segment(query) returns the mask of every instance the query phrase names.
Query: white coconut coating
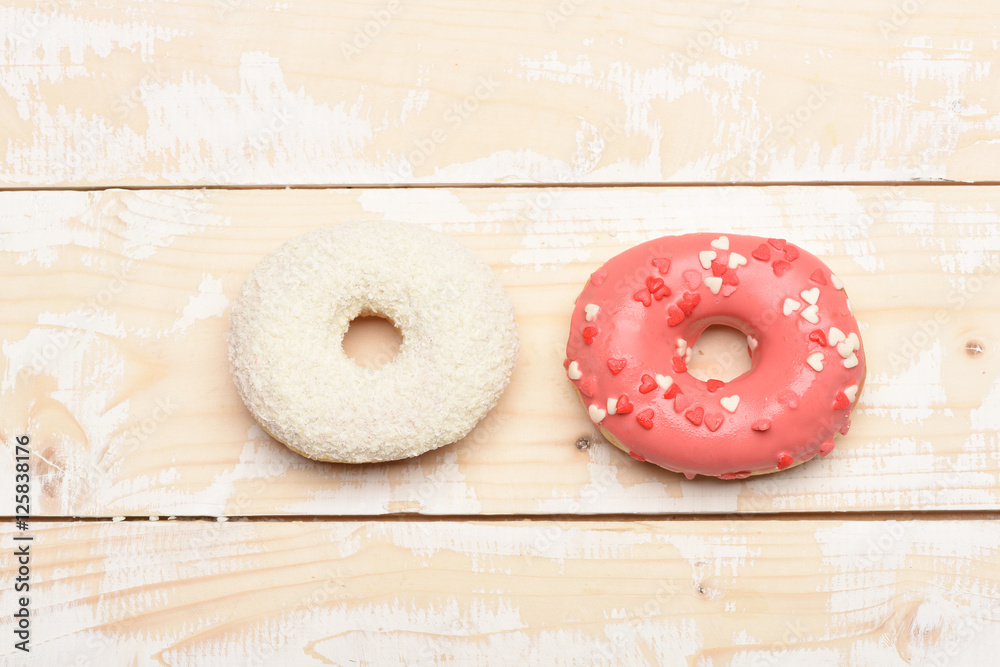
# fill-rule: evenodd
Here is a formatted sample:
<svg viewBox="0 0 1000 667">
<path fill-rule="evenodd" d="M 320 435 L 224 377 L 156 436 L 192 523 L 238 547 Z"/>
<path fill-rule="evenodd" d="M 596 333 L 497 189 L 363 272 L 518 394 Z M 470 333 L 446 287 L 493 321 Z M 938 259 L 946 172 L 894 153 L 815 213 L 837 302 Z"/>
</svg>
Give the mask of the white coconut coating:
<svg viewBox="0 0 1000 667">
<path fill-rule="evenodd" d="M 517 357 L 518 342 L 511 301 L 489 266 L 452 238 L 415 224 L 391 222 L 356 222 L 321 228 L 291 240 L 261 260 L 248 277 L 232 307 L 228 357 L 238 391 L 256 420 L 273 436 L 293 450 L 316 460 L 357 463 L 393 460 L 417 455 L 461 439 L 489 412 L 507 385 Z M 396 357 L 378 369 L 362 368 L 346 356 L 341 343 L 351 321 L 359 315 L 375 313 L 393 321 L 403 339 Z"/>
</svg>

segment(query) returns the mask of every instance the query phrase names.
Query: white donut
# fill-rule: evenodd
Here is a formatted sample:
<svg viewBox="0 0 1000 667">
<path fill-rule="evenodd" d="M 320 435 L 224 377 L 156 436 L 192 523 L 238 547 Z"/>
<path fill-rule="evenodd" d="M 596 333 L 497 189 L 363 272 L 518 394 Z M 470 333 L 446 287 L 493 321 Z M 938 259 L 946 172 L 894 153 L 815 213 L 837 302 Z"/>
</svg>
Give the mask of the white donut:
<svg viewBox="0 0 1000 667">
<path fill-rule="evenodd" d="M 414 224 L 390 222 L 356 222 L 321 228 L 289 241 L 261 260 L 246 280 L 232 308 L 228 356 L 237 389 L 253 416 L 271 435 L 296 452 L 315 460 L 357 463 L 393 460 L 413 456 L 462 439 L 495 404 L 508 382 L 517 357 L 518 343 L 511 301 L 491 269 L 470 250 L 445 235 Z M 378 369 L 361 368 L 345 355 L 341 342 L 352 319 L 364 314 L 380 314 L 393 322 L 403 338 L 396 358 Z"/>
</svg>

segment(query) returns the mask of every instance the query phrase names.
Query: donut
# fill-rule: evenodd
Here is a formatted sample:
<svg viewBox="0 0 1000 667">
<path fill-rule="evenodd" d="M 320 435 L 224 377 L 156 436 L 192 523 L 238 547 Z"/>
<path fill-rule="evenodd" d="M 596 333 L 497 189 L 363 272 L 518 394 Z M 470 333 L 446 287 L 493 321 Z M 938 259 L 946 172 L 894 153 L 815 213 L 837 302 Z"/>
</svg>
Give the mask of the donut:
<svg viewBox="0 0 1000 667">
<path fill-rule="evenodd" d="M 783 470 L 833 451 L 835 434 L 848 434 L 851 412 L 865 381 L 865 356 L 858 325 L 840 279 L 818 258 L 784 239 L 699 233 L 659 238 L 634 247 L 610 259 L 591 275 L 575 303 L 564 366 L 590 417 L 609 441 L 635 458 L 679 473 L 736 479 Z M 746 334 L 751 370 L 730 381 L 699 380 L 687 372 L 691 351 L 701 334 L 711 325 L 726 325 Z"/>
<path fill-rule="evenodd" d="M 232 306 L 228 356 L 237 391 L 253 416 L 269 434 L 295 452 L 315 460 L 349 463 L 389 461 L 414 456 L 461 439 L 493 408 L 510 379 L 519 347 L 511 301 L 491 269 L 470 250 L 441 233 L 410 223 L 361 221 L 323 227 L 289 241 L 261 260 L 249 274 Z M 361 367 L 344 354 L 342 341 L 352 319 L 373 313 L 393 322 L 401 337 L 399 351 L 391 361 L 377 369 Z"/>
</svg>

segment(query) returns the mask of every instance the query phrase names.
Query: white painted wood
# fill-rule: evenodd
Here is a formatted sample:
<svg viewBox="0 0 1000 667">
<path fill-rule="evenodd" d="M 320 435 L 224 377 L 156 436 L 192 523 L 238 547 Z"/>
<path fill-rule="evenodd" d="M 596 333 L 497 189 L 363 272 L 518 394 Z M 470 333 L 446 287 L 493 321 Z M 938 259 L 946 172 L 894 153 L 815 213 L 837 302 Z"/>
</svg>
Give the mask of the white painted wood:
<svg viewBox="0 0 1000 667">
<path fill-rule="evenodd" d="M 158 522 L 35 524 L 33 547 L 31 663 L 22 662 L 12 649 L 13 590 L 0 589 L 2 654 L 5 664 L 158 664 L 205 667 L 259 665 L 783 665 L 989 665 L 1000 649 L 1000 528 L 995 521 L 878 521 L 520 522 L 487 523 L 425 522 Z M 3 524 L 3 541 L 11 545 L 10 524 Z M 4 559 L 3 574 L 10 581 L 10 559 Z"/>
<path fill-rule="evenodd" d="M 790 5 L 743 0 L 569 0 L 472 3 L 460 0 L 359 2 L 218 0 L 214 2 L 125 3 L 12 0 L 0 8 L 0 127 L 0 185 L 495 183 L 644 182 L 997 180 L 1000 126 L 1000 56 L 995 5 L 989 0 L 954 2 L 849 0 L 837 3 L 809 0 Z"/>
<path fill-rule="evenodd" d="M 999 189 L 991 187 L 897 188 L 785 187 L 780 188 L 422 189 L 377 190 L 24 192 L 0 194 L 0 437 L 30 432 L 37 452 L 35 513 L 50 515 L 369 515 L 400 512 L 437 514 L 672 513 L 984 509 L 1000 508 L 1000 279 Z M 772 476 L 740 482 L 695 481 L 637 462 L 603 442 L 581 452 L 574 443 L 595 433 L 561 368 L 573 300 L 590 272 L 619 251 L 654 236 L 698 230 L 785 236 L 824 258 L 843 279 L 859 316 L 870 366 L 852 430 L 830 457 Z M 499 407 L 464 441 L 409 461 L 357 467 L 315 463 L 291 453 L 258 428 L 236 395 L 225 358 L 229 303 L 255 263 L 284 240 L 321 225 L 359 218 L 412 220 L 450 233 L 492 265 L 513 297 L 523 349 L 519 365 Z M 0 495 L 9 504 L 12 459 L 0 457 Z"/>
</svg>

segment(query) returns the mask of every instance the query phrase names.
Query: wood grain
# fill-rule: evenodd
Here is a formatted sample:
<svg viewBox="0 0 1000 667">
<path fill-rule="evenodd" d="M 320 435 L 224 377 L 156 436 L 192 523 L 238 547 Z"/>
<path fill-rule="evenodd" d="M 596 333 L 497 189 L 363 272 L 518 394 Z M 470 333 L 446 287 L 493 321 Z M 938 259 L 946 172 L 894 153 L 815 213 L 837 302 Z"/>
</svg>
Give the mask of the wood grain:
<svg viewBox="0 0 1000 667">
<path fill-rule="evenodd" d="M 996 210 L 997 187 L 614 188 L 557 190 L 528 188 L 359 190 L 16 192 L 0 193 L 0 325 L 2 385 L 0 435 L 9 445 L 19 433 L 30 433 L 35 453 L 36 513 L 53 516 L 240 515 L 509 514 L 696 513 L 977 509 L 1000 508 L 1000 279 L 1000 224 Z M 824 258 L 844 280 L 860 320 L 870 366 L 852 430 L 831 456 L 781 474 L 742 482 L 688 480 L 632 459 L 600 441 L 564 376 L 562 363 L 572 302 L 588 275 L 607 258 L 638 242 L 668 233 L 719 230 L 787 237 Z M 324 224 L 358 218 L 412 220 L 452 234 L 493 266 L 514 299 L 523 352 L 511 384 L 495 410 L 464 441 L 407 461 L 354 467 L 311 462 L 286 450 L 257 427 L 234 390 L 226 359 L 228 304 L 255 263 L 284 240 Z M 12 483 L 12 457 L 1 457 L 0 487 Z M 585 451 L 575 446 L 582 436 L 594 443 Z"/>
<path fill-rule="evenodd" d="M 36 524 L 32 534 L 32 664 L 124 664 L 214 667 L 224 665 L 717 665 L 991 665 L 1000 646 L 1000 527 L 993 521 L 568 522 L 239 522 L 145 522 Z M 13 609 L 13 592 L 6 586 L 0 593 L 0 607 Z M 5 640 L 0 654 L 13 665 L 12 643 Z M 0 622 L 2 636 L 12 637 L 9 613 Z M 9 524 L 3 524 L 4 544 L 10 544 Z"/>
<path fill-rule="evenodd" d="M 1000 20 L 991 1 L 801 1 L 792 7 L 750 0 L 648 1 L 642 0 L 506 0 L 485 5 L 458 0 L 353 2 L 228 0 L 138 4 L 13 0 L 0 9 L 4 38 L 0 59 L 1 186 L 267 184 L 506 183 L 647 182 L 997 180 L 1000 139 Z"/>
</svg>

